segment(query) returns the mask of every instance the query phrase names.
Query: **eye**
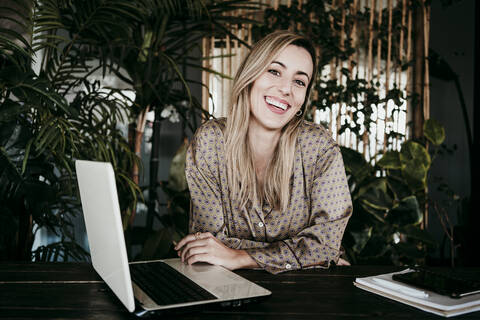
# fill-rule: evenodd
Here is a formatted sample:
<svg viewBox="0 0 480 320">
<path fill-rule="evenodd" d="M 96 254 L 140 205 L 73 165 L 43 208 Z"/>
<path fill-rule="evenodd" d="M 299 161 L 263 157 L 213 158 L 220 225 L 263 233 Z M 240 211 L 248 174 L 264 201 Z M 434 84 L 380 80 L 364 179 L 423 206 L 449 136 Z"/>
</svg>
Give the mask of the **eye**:
<svg viewBox="0 0 480 320">
<path fill-rule="evenodd" d="M 279 76 L 280 74 L 280 72 L 274 69 L 269 69 L 268 72 L 276 76 Z"/>
<path fill-rule="evenodd" d="M 295 80 L 295 82 L 298 86 L 305 87 L 306 85 L 306 83 L 304 81 L 300 80 Z"/>
</svg>

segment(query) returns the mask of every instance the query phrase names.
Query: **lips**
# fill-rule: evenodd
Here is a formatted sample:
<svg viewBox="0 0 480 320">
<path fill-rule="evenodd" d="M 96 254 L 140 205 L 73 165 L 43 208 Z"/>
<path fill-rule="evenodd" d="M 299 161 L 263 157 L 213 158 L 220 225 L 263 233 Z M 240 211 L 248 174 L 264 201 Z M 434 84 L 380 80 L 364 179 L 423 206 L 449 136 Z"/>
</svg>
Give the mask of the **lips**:
<svg viewBox="0 0 480 320">
<path fill-rule="evenodd" d="M 277 113 L 282 114 L 288 110 L 291 106 L 286 101 L 277 99 L 273 97 L 267 96 L 265 96 L 265 101 L 267 105 L 273 112 Z"/>
</svg>

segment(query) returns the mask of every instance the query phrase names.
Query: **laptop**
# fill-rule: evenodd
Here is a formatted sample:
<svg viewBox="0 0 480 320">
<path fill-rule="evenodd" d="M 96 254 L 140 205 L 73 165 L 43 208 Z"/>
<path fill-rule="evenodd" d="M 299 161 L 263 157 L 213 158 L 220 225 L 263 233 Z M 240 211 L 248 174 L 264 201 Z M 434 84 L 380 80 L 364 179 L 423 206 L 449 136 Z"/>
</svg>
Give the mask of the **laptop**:
<svg viewBox="0 0 480 320">
<path fill-rule="evenodd" d="M 271 295 L 270 291 L 222 267 L 204 263 L 185 265 L 179 258 L 129 263 L 125 243 L 113 167 L 109 162 L 101 162 L 77 160 L 75 164 L 92 263 L 93 267 L 127 309 L 140 315 L 153 311 L 194 306 L 215 303 L 237 306 L 247 302 Z M 167 295 L 174 295 L 173 299 Z"/>
</svg>

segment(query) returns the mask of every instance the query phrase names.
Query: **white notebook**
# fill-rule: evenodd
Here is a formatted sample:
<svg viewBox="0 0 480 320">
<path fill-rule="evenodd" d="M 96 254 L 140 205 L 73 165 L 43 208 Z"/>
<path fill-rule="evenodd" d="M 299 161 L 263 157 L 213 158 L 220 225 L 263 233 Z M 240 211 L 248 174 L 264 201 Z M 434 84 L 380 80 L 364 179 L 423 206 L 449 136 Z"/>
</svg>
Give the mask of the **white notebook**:
<svg viewBox="0 0 480 320">
<path fill-rule="evenodd" d="M 362 289 L 405 304 L 415 307 L 422 310 L 446 317 L 449 317 L 476 311 L 480 311 L 480 294 L 476 294 L 456 299 L 427 290 L 420 289 L 391 279 L 392 275 L 398 273 L 403 273 L 411 271 L 411 269 L 407 269 L 403 271 L 360 278 L 356 278 L 354 285 Z"/>
</svg>

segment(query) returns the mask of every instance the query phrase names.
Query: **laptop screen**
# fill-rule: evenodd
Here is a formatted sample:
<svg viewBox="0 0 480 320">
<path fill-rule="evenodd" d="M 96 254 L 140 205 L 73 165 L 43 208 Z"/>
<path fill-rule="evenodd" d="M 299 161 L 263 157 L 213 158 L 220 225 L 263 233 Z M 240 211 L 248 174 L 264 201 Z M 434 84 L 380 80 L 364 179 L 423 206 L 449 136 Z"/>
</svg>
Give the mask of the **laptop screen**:
<svg viewBox="0 0 480 320">
<path fill-rule="evenodd" d="M 75 164 L 87 234 L 93 267 L 131 313 L 135 310 L 134 298 L 122 225 L 114 172 L 111 163 L 77 160 Z"/>
</svg>

